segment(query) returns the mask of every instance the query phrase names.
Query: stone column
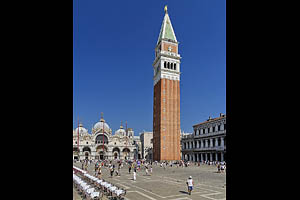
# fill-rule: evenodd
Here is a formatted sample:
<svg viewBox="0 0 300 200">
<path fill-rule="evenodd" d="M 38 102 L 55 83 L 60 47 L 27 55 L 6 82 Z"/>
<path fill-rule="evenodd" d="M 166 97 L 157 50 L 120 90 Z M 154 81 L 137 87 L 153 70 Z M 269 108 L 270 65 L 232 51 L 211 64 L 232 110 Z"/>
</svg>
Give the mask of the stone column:
<svg viewBox="0 0 300 200">
<path fill-rule="evenodd" d="M 200 160 L 203 161 L 203 154 L 201 152 L 200 156 Z"/>
<path fill-rule="evenodd" d="M 225 138 L 221 137 L 221 147 L 224 147 L 224 139 Z"/>
<path fill-rule="evenodd" d="M 205 161 L 207 161 L 207 153 L 205 153 Z"/>
<path fill-rule="evenodd" d="M 205 139 L 205 147 L 208 147 L 208 141 L 209 140 Z"/>
<path fill-rule="evenodd" d="M 225 161 L 224 160 L 224 154 L 225 153 L 221 152 L 221 162 Z"/>
<path fill-rule="evenodd" d="M 210 147 L 213 147 L 213 139 L 211 137 L 210 142 Z"/>
<path fill-rule="evenodd" d="M 212 158 L 212 153 L 210 153 L 210 161 L 214 160 Z"/>
<path fill-rule="evenodd" d="M 216 157 L 215 161 L 218 161 L 218 153 L 215 153 L 215 159 Z"/>
</svg>

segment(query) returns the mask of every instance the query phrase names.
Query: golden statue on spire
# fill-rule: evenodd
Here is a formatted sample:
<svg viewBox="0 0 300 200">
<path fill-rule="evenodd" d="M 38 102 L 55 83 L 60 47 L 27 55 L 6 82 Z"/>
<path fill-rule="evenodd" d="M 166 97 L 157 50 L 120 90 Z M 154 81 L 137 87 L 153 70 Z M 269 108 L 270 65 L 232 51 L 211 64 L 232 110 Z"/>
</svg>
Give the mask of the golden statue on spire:
<svg viewBox="0 0 300 200">
<path fill-rule="evenodd" d="M 167 12 L 167 5 L 165 5 L 164 10 L 166 14 Z"/>
<path fill-rule="evenodd" d="M 100 122 L 104 122 L 105 121 L 103 117 L 103 112 L 101 112 L 101 117 Z"/>
</svg>

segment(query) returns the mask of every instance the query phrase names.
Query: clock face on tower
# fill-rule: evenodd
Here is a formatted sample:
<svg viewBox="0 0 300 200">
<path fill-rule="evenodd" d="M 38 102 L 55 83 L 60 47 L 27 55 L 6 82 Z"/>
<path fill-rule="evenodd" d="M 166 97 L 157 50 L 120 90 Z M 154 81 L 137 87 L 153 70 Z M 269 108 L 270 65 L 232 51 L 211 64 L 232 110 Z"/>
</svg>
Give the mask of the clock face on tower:
<svg viewBox="0 0 300 200">
<path fill-rule="evenodd" d="M 172 49 L 172 47 L 170 45 L 168 48 L 168 51 L 171 51 Z"/>
</svg>

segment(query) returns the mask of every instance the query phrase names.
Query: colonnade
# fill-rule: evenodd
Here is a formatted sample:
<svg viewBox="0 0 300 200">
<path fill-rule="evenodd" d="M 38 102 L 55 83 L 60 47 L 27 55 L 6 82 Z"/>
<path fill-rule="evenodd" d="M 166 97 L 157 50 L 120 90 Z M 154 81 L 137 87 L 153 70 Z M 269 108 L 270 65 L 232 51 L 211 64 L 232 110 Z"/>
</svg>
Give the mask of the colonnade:
<svg viewBox="0 0 300 200">
<path fill-rule="evenodd" d="M 224 152 L 214 152 L 202 153 L 192 152 L 190 153 L 186 153 L 182 155 L 184 160 L 196 162 L 209 161 L 218 161 L 222 162 L 225 161 L 225 157 L 226 153 Z"/>
</svg>

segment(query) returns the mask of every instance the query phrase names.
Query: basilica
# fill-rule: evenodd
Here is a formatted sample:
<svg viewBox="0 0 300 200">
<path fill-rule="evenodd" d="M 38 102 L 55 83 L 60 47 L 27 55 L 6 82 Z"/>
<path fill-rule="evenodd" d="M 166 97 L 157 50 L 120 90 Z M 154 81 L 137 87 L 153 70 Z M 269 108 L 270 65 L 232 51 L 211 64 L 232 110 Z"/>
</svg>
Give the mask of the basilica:
<svg viewBox="0 0 300 200">
<path fill-rule="evenodd" d="M 102 115 L 100 121 L 95 124 L 92 129 L 90 134 L 87 129 L 83 127 L 82 123 L 79 124 L 79 127 L 73 130 L 73 159 L 75 160 L 94 159 L 98 160 L 109 159 L 121 159 L 125 160 L 130 159 L 140 159 L 141 155 L 141 146 L 139 137 L 134 136 L 134 132 L 131 128 L 125 129 L 123 128 L 122 123 L 119 129 L 112 135 L 112 130 L 109 126 L 104 119 Z"/>
</svg>

